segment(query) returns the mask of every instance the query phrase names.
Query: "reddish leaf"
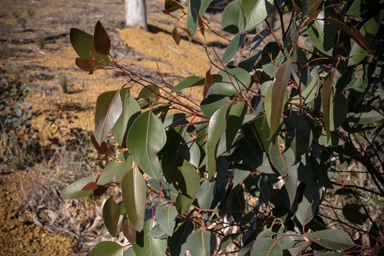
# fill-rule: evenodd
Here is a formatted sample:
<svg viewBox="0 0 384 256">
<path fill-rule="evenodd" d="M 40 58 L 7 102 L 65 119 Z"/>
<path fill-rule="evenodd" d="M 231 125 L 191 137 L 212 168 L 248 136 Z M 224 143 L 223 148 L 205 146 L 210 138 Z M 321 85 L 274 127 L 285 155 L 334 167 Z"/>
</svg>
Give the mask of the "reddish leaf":
<svg viewBox="0 0 384 256">
<path fill-rule="evenodd" d="M 203 98 L 205 98 L 208 91 L 212 85 L 213 83 L 213 79 L 211 74 L 211 70 L 208 70 L 206 73 L 206 77 L 204 87 L 203 94 Z"/>
<path fill-rule="evenodd" d="M 187 29 L 180 27 L 179 28 L 185 32 L 190 36 L 191 36 L 191 34 Z"/>
<path fill-rule="evenodd" d="M 94 39 L 94 47 L 97 52 L 101 54 L 105 55 L 109 54 L 111 43 L 110 39 L 106 31 L 102 25 L 100 21 L 99 20 L 96 24 L 95 28 Z"/>
<path fill-rule="evenodd" d="M 89 183 L 83 187 L 81 191 L 87 191 L 94 190 L 98 188 L 98 184 L 95 182 L 91 182 Z"/>
<path fill-rule="evenodd" d="M 196 11 L 198 19 L 199 28 L 203 36 L 205 37 L 205 32 L 204 23 L 200 16 L 198 12 Z"/>
<path fill-rule="evenodd" d="M 181 38 L 181 36 L 177 28 L 178 27 L 175 27 L 172 32 L 172 36 L 176 44 L 179 45 Z"/>
<path fill-rule="evenodd" d="M 127 219 L 123 222 L 122 227 L 122 231 L 124 235 L 132 245 L 135 245 L 136 243 L 136 231 L 134 227 L 129 220 L 130 219 Z"/>
<path fill-rule="evenodd" d="M 107 143 L 104 141 L 102 142 L 100 146 L 99 145 L 96 140 L 93 134 L 91 137 L 91 139 L 92 143 L 95 148 L 99 154 L 108 154 L 108 150 Z"/>
<path fill-rule="evenodd" d="M 93 59 L 94 59 L 94 54 L 92 50 L 90 48 L 89 50 L 90 54 Z"/>
<path fill-rule="evenodd" d="M 163 13 L 168 15 L 169 14 L 171 13 L 167 10 L 163 10 Z"/>
<path fill-rule="evenodd" d="M 86 60 L 86 62 L 93 64 L 97 66 L 100 66 L 101 65 L 98 61 L 94 60 Z"/>
<path fill-rule="evenodd" d="M 89 71 L 89 72 L 93 71 L 93 68 L 90 63 L 89 63 L 85 60 L 81 58 L 79 58 L 79 57 L 75 59 L 75 62 L 77 66 L 81 69 L 85 71 Z"/>
<path fill-rule="evenodd" d="M 125 72 L 121 71 L 115 71 L 116 74 L 120 76 L 129 76 L 129 74 Z"/>
<path fill-rule="evenodd" d="M 104 184 L 106 185 L 98 185 L 98 186 L 93 192 L 93 196 L 97 197 L 102 195 L 107 191 L 110 186 L 109 184 Z"/>
</svg>

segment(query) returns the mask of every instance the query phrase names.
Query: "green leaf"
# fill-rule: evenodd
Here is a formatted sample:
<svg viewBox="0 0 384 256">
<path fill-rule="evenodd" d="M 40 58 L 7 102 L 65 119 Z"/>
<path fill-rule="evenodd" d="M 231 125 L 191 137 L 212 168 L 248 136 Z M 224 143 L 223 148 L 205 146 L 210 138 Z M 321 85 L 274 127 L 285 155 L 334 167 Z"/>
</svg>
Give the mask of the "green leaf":
<svg viewBox="0 0 384 256">
<path fill-rule="evenodd" d="M 231 59 L 235 54 L 242 43 L 244 38 L 245 38 L 245 34 L 241 34 L 237 35 L 232 39 L 225 52 L 222 58 L 222 62 L 225 63 L 231 60 Z"/>
<path fill-rule="evenodd" d="M 381 21 L 382 21 L 384 17 L 384 13 L 382 10 L 381 12 L 367 21 L 359 30 L 361 34 L 366 41 L 367 46 L 368 45 L 372 45 L 373 42 L 380 27 Z M 348 66 L 355 65 L 362 61 L 368 54 L 368 52 L 364 49 L 357 43 L 354 43 L 351 50 L 349 55 Z"/>
<path fill-rule="evenodd" d="M 191 76 L 186 78 L 176 85 L 171 91 L 171 93 L 174 93 L 182 90 L 183 89 L 200 85 L 204 85 L 204 78 L 202 78 L 195 76 Z"/>
<path fill-rule="evenodd" d="M 204 181 L 201 185 L 197 196 L 197 200 L 200 208 L 203 209 L 211 209 L 211 204 L 216 192 L 217 188 L 215 179 L 214 179 L 210 181 L 208 180 L 204 180 Z"/>
<path fill-rule="evenodd" d="M 227 126 L 226 118 L 228 109 L 230 105 L 225 105 L 216 111 L 212 116 L 209 121 L 208 128 L 208 134 L 206 152 L 208 161 L 207 165 L 208 177 L 209 180 L 213 176 L 216 170 L 216 159 L 217 149 L 218 143 L 221 137 L 224 133 Z"/>
<path fill-rule="evenodd" d="M 365 213 L 363 208 L 362 205 L 358 204 L 346 204 L 343 208 L 343 214 L 346 219 L 351 222 L 355 224 L 362 225 L 367 221 L 368 217 Z"/>
<path fill-rule="evenodd" d="M 110 91 L 100 94 L 96 102 L 95 123 L 95 128 L 94 135 L 96 140 L 99 145 L 105 140 L 108 134 L 111 130 L 117 121 L 121 114 L 123 110 L 121 98 L 118 91 Z"/>
<path fill-rule="evenodd" d="M 92 190 L 86 191 L 82 191 L 82 190 L 84 187 L 85 186 L 91 182 L 95 182 L 96 180 L 96 178 L 92 177 L 85 177 L 73 183 L 61 191 L 61 195 L 65 198 L 70 199 L 75 199 L 79 198 L 92 194 L 93 191 Z"/>
<path fill-rule="evenodd" d="M 102 25 L 100 21 L 99 20 L 96 24 L 95 28 L 94 37 L 94 47 L 97 53 L 101 54 L 102 55 L 108 55 L 110 50 L 111 44 L 110 38 L 109 37 L 106 31 Z"/>
<path fill-rule="evenodd" d="M 163 148 L 166 142 L 166 136 L 163 125 L 158 117 L 148 111 L 142 114 L 136 119 L 128 133 L 127 140 L 128 151 L 129 151 L 133 159 L 137 164 L 140 168 L 143 171 L 153 178 L 158 179 L 161 168 L 160 162 L 157 155 L 159 151 Z"/>
<path fill-rule="evenodd" d="M 270 42 L 263 48 L 261 61 L 264 72 L 268 75 L 272 77 L 274 76 L 278 68 L 283 64 L 286 59 L 285 55 L 284 55 L 279 46 L 276 42 Z"/>
<path fill-rule="evenodd" d="M 121 158 L 119 157 L 121 155 L 119 154 L 118 158 L 124 162 L 116 169 L 115 176 L 116 181 L 118 182 L 122 181 L 123 178 L 128 171 L 131 170 L 133 163 L 132 157 L 130 156 L 128 156 L 125 160 L 124 157 L 124 152 Z"/>
<path fill-rule="evenodd" d="M 203 17 L 205 12 L 212 0 L 196 0 L 192 1 L 189 1 L 189 4 L 187 18 L 187 29 L 191 35 L 188 35 L 189 37 L 190 42 L 194 36 L 196 31 L 198 27 L 198 16 Z"/>
<path fill-rule="evenodd" d="M 217 81 L 214 85 L 218 93 L 218 94 L 226 96 L 234 96 L 240 91 L 244 89 L 249 87 L 251 82 L 251 78 L 248 72 L 245 70 L 241 68 L 233 66 L 230 66 L 225 68 L 225 72 L 224 70 L 219 71 L 218 75 L 222 77 L 222 81 L 218 82 Z"/>
<path fill-rule="evenodd" d="M 256 144 L 257 144 L 260 149 L 265 152 L 268 152 L 272 140 L 268 140 L 270 132 L 268 124 L 265 116 L 262 116 L 257 118 L 252 121 L 247 125 L 245 125 L 242 129 L 244 133 L 246 138 Z"/>
<path fill-rule="evenodd" d="M 337 15 L 333 7 L 329 7 L 331 8 L 326 8 L 320 12 L 315 20 L 309 24 L 308 29 L 308 34 L 309 38 L 314 44 L 318 50 L 331 57 L 335 41 L 338 30 L 338 28 L 334 26 L 328 21 L 323 20 L 326 18 L 333 18 L 338 19 Z"/>
<path fill-rule="evenodd" d="M 305 0 L 303 1 L 302 2 L 302 12 L 304 15 L 308 15 L 309 17 L 315 12 L 322 1 L 320 0 Z"/>
<path fill-rule="evenodd" d="M 384 119 L 384 112 L 380 110 L 372 110 L 368 112 L 354 113 L 348 113 L 347 116 L 347 121 L 351 123 L 361 124 L 365 124 L 370 123 L 377 122 L 383 119 Z"/>
<path fill-rule="evenodd" d="M 174 232 L 173 236 L 168 238 L 168 245 L 171 256 L 184 256 L 187 249 L 187 239 L 189 235 L 193 232 L 194 228 L 193 222 L 191 219 L 186 221 Z"/>
<path fill-rule="evenodd" d="M 307 186 L 304 192 L 303 198 L 301 203 L 299 204 L 298 209 L 296 213 L 297 218 L 303 226 L 304 226 L 310 222 L 315 215 L 316 213 L 317 208 L 321 201 L 323 193 L 323 188 L 322 184 L 318 183 L 315 183 L 315 184 Z"/>
<path fill-rule="evenodd" d="M 303 105 L 310 103 L 313 100 L 318 96 L 318 93 L 320 85 L 319 81 L 319 77 L 317 72 L 315 72 L 313 77 L 310 83 L 307 88 L 303 91 L 301 92 L 302 102 Z M 295 95 L 297 96 L 292 97 L 289 103 L 300 104 L 300 95 Z"/>
<path fill-rule="evenodd" d="M 109 162 L 108 164 L 99 177 L 97 181 L 97 184 L 102 185 L 106 184 L 113 180 L 116 171 L 120 166 L 122 164 L 115 161 L 111 161 L 113 162 Z"/>
<path fill-rule="evenodd" d="M 114 201 L 112 197 L 110 197 L 105 203 L 103 207 L 103 217 L 104 223 L 109 233 L 114 237 L 117 235 L 117 225 L 119 220 L 120 214 L 120 208 L 116 202 Z"/>
<path fill-rule="evenodd" d="M 218 252 L 219 252 L 224 249 L 232 243 L 240 234 L 241 233 L 236 233 L 234 234 L 229 234 L 225 236 L 221 239 L 221 242 L 219 247 L 217 251 Z"/>
<path fill-rule="evenodd" d="M 251 171 L 249 170 L 245 170 L 238 168 L 241 166 L 236 166 L 236 168 L 234 170 L 233 187 L 235 187 L 246 179 L 251 173 Z"/>
<path fill-rule="evenodd" d="M 283 252 L 279 244 L 278 245 L 278 240 L 276 240 L 269 238 L 264 238 L 266 237 L 258 239 L 257 239 L 255 243 L 253 245 L 252 250 L 250 255 L 253 256 L 282 256 Z"/>
<path fill-rule="evenodd" d="M 89 255 L 90 256 L 123 256 L 123 251 L 122 246 L 116 243 L 108 241 L 105 241 L 98 243 L 91 251 Z"/>
<path fill-rule="evenodd" d="M 157 223 L 159 223 L 160 227 L 168 236 L 172 236 L 175 225 L 176 218 L 178 214 L 176 208 L 173 204 L 167 204 L 169 205 L 160 206 L 156 208 L 155 218 L 156 218 Z"/>
<path fill-rule="evenodd" d="M 238 133 L 242 123 L 243 123 L 244 117 L 248 110 L 248 107 L 245 101 L 235 104 L 232 105 L 227 113 L 227 123 L 231 124 L 232 125 L 226 127 L 226 144 L 227 150 L 228 152 L 232 148 L 233 142 L 237 134 Z"/>
<path fill-rule="evenodd" d="M 239 33 L 238 21 L 240 14 L 242 1 L 240 0 L 235 0 L 231 2 L 225 7 L 225 8 L 222 15 L 222 22 L 221 20 L 223 31 L 226 33 L 236 34 Z"/>
<path fill-rule="evenodd" d="M 166 250 L 167 246 L 167 241 L 164 239 L 155 238 L 148 235 L 156 224 L 156 222 L 151 219 L 148 220 L 144 222 L 143 231 L 139 233 L 136 234 L 136 243 L 133 247 L 136 254 L 136 256 L 163 256 Z"/>
<path fill-rule="evenodd" d="M 208 256 L 213 255 L 216 244 L 216 238 L 214 234 L 205 230 L 202 229 L 194 231 L 192 234 L 190 234 L 187 240 L 187 242 L 188 248 L 192 256 Z"/>
<path fill-rule="evenodd" d="M 190 206 L 195 199 L 198 193 L 200 187 L 199 176 L 197 170 L 188 161 L 184 160 L 182 166 L 178 167 L 178 173 L 175 172 L 174 177 L 174 182 L 175 186 L 179 191 L 176 201 L 176 208 L 179 214 L 183 214 L 188 211 Z"/>
<path fill-rule="evenodd" d="M 141 173 L 136 168 L 132 168 L 123 178 L 121 185 L 123 201 L 129 219 L 132 224 L 139 233 L 143 228 L 144 222 L 144 218 L 146 199 L 146 183 Z"/>
<path fill-rule="evenodd" d="M 232 101 L 227 97 L 220 95 L 212 94 L 214 95 L 208 95 L 208 97 L 204 99 L 201 103 L 200 107 L 203 114 L 207 116 L 207 117 L 211 117 L 214 113 L 215 112 L 222 107 L 230 104 Z"/>
<path fill-rule="evenodd" d="M 74 28 L 73 27 L 70 31 L 70 40 L 73 47 L 76 52 L 79 56 L 81 58 L 85 60 L 92 60 L 94 59 L 99 62 L 104 63 L 109 63 L 109 59 L 108 55 L 104 54 L 100 54 L 95 50 L 94 45 L 94 38 L 93 36 L 78 29 Z"/>
<path fill-rule="evenodd" d="M 301 156 L 307 152 L 312 143 L 313 136 L 311 128 L 304 116 L 300 115 L 292 115 L 285 119 L 284 121 L 288 130 L 286 139 L 286 143 L 294 152 L 296 156 Z"/>
<path fill-rule="evenodd" d="M 141 109 L 139 105 L 133 97 L 129 93 L 129 89 L 122 89 L 120 93 L 123 108 L 120 116 L 111 130 L 114 136 L 121 147 L 126 148 L 126 140 L 127 134 L 130 128 L 134 121 L 141 113 Z"/>
<path fill-rule="evenodd" d="M 339 230 L 333 230 L 329 229 L 327 230 L 319 231 L 315 234 L 310 233 L 306 233 L 306 236 L 314 242 L 324 247 L 335 250 L 347 250 L 353 246 L 354 246 L 354 242 L 352 240 L 348 235 L 348 234 L 343 231 Z"/>
<path fill-rule="evenodd" d="M 245 163 L 252 167 L 255 170 L 268 174 L 274 174 L 274 173 L 271 167 L 266 153 L 253 143 L 246 139 L 240 142 L 240 144 L 239 149 L 235 152 L 239 155 L 243 161 Z"/>
<path fill-rule="evenodd" d="M 286 176 L 285 181 L 291 207 L 295 199 L 297 188 L 298 172 L 297 170 L 296 157 L 292 149 L 286 147 L 285 142 L 278 135 L 276 142 L 271 144 L 269 151 L 270 160 L 274 166 L 279 172 L 282 176 Z"/>
<path fill-rule="evenodd" d="M 270 188 L 269 186 L 263 177 L 264 176 L 259 175 L 258 178 L 258 182 L 257 184 L 260 191 L 260 197 L 261 201 L 265 203 L 268 207 L 268 204 L 270 196 Z"/>
<path fill-rule="evenodd" d="M 288 99 L 287 88 L 288 83 L 292 72 L 292 67 L 291 62 L 289 57 L 287 61 L 278 68 L 275 74 L 275 78 L 272 85 L 269 89 L 265 98 L 265 108 L 267 119 L 270 129 L 270 133 L 269 138 L 271 138 L 277 131 L 282 121 L 282 113 L 285 105 Z"/>
<path fill-rule="evenodd" d="M 377 3 L 376 1 L 364 0 L 357 0 L 353 1 L 348 10 L 345 16 L 352 17 L 358 16 L 362 14 L 368 10 L 372 7 Z"/>
</svg>

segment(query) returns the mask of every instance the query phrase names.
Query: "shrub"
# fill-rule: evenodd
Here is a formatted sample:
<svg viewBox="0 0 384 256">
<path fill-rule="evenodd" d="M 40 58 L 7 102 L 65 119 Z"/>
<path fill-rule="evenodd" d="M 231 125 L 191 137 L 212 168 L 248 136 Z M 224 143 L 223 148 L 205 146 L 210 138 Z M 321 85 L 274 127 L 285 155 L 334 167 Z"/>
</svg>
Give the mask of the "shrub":
<svg viewBox="0 0 384 256">
<path fill-rule="evenodd" d="M 101 242 L 93 248 L 90 255 L 121 255 L 126 250 L 125 255 L 184 255 L 187 249 L 191 255 L 308 255 L 374 254 L 384 249 L 381 217 L 373 211 L 368 195 L 378 204 L 383 202 L 384 190 L 382 140 L 379 135 L 382 128 L 384 89 L 382 22 L 384 15 L 383 3 L 376 1 L 310 1 L 236 0 L 229 3 L 223 12 L 222 25 L 224 33 L 235 35 L 218 63 L 211 62 L 219 71 L 208 70 L 203 78 L 194 76 L 185 78 L 169 92 L 165 87 L 147 81 L 115 61 L 109 53 L 111 45 L 108 35 L 99 21 L 96 25 L 94 36 L 73 28 L 70 34 L 72 45 L 79 56 L 75 65 L 91 74 L 101 68 L 115 69 L 116 74 L 127 77 L 128 81 L 121 89 L 102 93 L 97 99 L 93 143 L 99 154 L 109 154 L 113 158 L 99 177 L 86 177 L 72 184 L 61 192 L 64 197 L 73 199 L 89 195 L 99 198 L 109 187 L 121 187 L 122 201 L 116 202 L 117 198 L 110 197 L 103 206 L 103 218 L 109 234 L 116 237 L 121 231 L 133 246 L 125 247 L 113 242 Z M 166 0 L 164 13 L 168 14 L 179 9 L 187 18 L 187 28 L 176 26 L 172 34 L 176 44 L 180 43 L 180 31 L 184 31 L 190 40 L 194 40 L 197 32 L 204 36 L 209 26 L 203 15 L 210 1 L 190 1 L 187 14 L 177 2 Z M 200 105 L 178 95 L 180 91 L 195 86 L 203 86 L 203 99 Z M 110 154 L 104 141 L 110 131 L 124 151 L 115 156 Z M 129 93 L 132 86 L 142 86 L 138 99 Z M 274 14 L 278 17 L 279 25 L 271 24 Z M 262 31 L 256 26 L 263 22 L 267 28 Z M 231 60 L 240 49 L 241 59 Z M 206 48 L 204 41 L 198 41 Z"/>
</svg>

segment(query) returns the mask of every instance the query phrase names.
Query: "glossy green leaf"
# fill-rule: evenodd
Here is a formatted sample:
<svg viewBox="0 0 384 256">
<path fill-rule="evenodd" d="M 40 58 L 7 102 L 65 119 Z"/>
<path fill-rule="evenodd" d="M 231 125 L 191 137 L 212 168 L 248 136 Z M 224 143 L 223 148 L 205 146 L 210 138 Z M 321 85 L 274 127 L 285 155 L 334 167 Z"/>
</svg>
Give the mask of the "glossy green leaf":
<svg viewBox="0 0 384 256">
<path fill-rule="evenodd" d="M 109 162 L 108 164 L 99 177 L 97 181 L 97 184 L 102 185 L 106 184 L 113 180 L 114 177 L 117 169 L 118 169 L 121 164 L 115 161 L 111 161 L 113 162 Z"/>
<path fill-rule="evenodd" d="M 240 234 L 241 233 L 236 233 L 234 234 L 229 234 L 225 236 L 221 239 L 221 242 L 219 247 L 217 251 L 218 252 L 219 252 L 224 249 L 232 243 Z"/>
<path fill-rule="evenodd" d="M 286 187 L 290 201 L 291 207 L 295 199 L 297 188 L 298 175 L 296 157 L 292 149 L 286 147 L 285 142 L 278 135 L 276 142 L 271 144 L 269 151 L 270 160 L 274 166 L 279 172 L 282 176 L 286 176 L 285 181 Z"/>
<path fill-rule="evenodd" d="M 370 45 L 372 44 L 377 33 L 380 27 L 381 21 L 383 20 L 384 16 L 384 12 L 381 11 L 381 12 L 367 21 L 359 30 L 361 34 L 365 39 L 367 41 L 366 45 Z M 364 49 L 357 43 L 353 44 L 349 57 L 348 64 L 349 65 L 355 65 L 362 61 L 368 54 L 368 52 Z"/>
<path fill-rule="evenodd" d="M 211 209 L 211 204 L 216 192 L 217 188 L 215 179 L 214 179 L 210 181 L 208 180 L 204 180 L 200 187 L 197 197 L 197 200 L 200 208 L 203 209 Z"/>
<path fill-rule="evenodd" d="M 268 124 L 265 116 L 262 116 L 257 118 L 252 121 L 247 125 L 245 125 L 242 129 L 247 139 L 258 145 L 259 148 L 265 152 L 268 152 L 272 140 L 268 140 L 270 132 Z"/>
<path fill-rule="evenodd" d="M 130 221 L 136 230 L 140 232 L 143 228 L 144 222 L 144 218 L 146 199 L 146 183 L 141 173 L 136 168 L 132 168 L 123 178 L 121 185 L 123 201 L 127 213 Z"/>
<path fill-rule="evenodd" d="M 108 55 L 110 50 L 111 44 L 110 38 L 109 37 L 106 31 L 102 25 L 100 21 L 99 20 L 96 24 L 95 28 L 94 37 L 94 47 L 97 53 L 101 54 L 102 55 Z"/>
<path fill-rule="evenodd" d="M 111 130 L 114 136 L 121 147 L 126 148 L 126 140 L 127 134 L 130 128 L 134 121 L 141 113 L 141 109 L 139 105 L 133 97 L 129 93 L 129 89 L 122 89 L 120 93 L 122 105 L 122 112 L 120 116 Z"/>
<path fill-rule="evenodd" d="M 291 98 L 290 103 L 298 104 L 302 103 L 304 105 L 309 103 L 317 97 L 320 85 L 319 81 L 319 77 L 317 72 L 315 72 L 310 83 L 307 88 L 303 91 L 301 93 L 302 102 L 300 102 L 300 95 L 297 95 Z"/>
<path fill-rule="evenodd" d="M 176 208 L 179 214 L 183 214 L 188 211 L 190 206 L 195 199 L 198 193 L 200 187 L 199 176 L 197 171 L 194 166 L 189 163 L 188 161 L 184 160 L 182 166 L 178 167 L 178 173 L 174 173 L 174 182 L 176 188 L 178 189 L 179 193 L 176 200 Z"/>
<path fill-rule="evenodd" d="M 245 170 L 241 168 L 242 169 L 238 168 L 242 166 L 236 166 L 236 168 L 234 170 L 233 187 L 235 187 L 246 179 L 251 173 L 251 171 L 249 170 Z"/>
<path fill-rule="evenodd" d="M 208 6 L 212 1 L 213 0 L 196 0 L 192 1 L 189 1 L 188 11 L 187 20 L 187 29 L 191 35 L 188 35 L 189 37 L 190 42 L 194 36 L 196 31 L 197 31 L 198 25 L 198 17 L 203 17 L 206 10 L 207 10 Z"/>
<path fill-rule="evenodd" d="M 171 90 L 171 93 L 174 93 L 182 90 L 186 88 L 190 88 L 191 87 L 204 85 L 205 81 L 205 78 L 201 78 L 196 76 L 192 76 L 188 77 L 183 80 L 178 84 Z M 214 83 L 218 82 L 222 80 L 222 77 L 219 75 L 212 75 L 213 83 Z"/>
<path fill-rule="evenodd" d="M 136 243 L 133 247 L 136 254 L 136 256 L 163 256 L 166 250 L 167 246 L 167 241 L 164 239 L 155 238 L 147 235 L 151 232 L 151 231 L 154 226 L 156 226 L 156 222 L 151 219 L 150 219 L 146 221 L 145 220 L 142 232 L 136 234 Z"/>
<path fill-rule="evenodd" d="M 192 256 L 208 256 L 213 255 L 216 244 L 216 238 L 214 234 L 208 231 L 201 229 L 199 229 L 190 234 L 187 240 L 187 245 L 190 252 Z"/>
<path fill-rule="evenodd" d="M 119 220 L 120 214 L 120 208 L 116 202 L 114 201 L 112 197 L 105 202 L 105 203 L 103 207 L 103 217 L 104 223 L 109 233 L 114 237 L 117 235 L 117 225 Z"/>
<path fill-rule="evenodd" d="M 202 101 L 200 107 L 204 115 L 208 116 L 206 117 L 211 117 L 216 111 L 222 107 L 232 103 L 232 101 L 227 97 L 221 95 L 217 95 L 213 94 L 215 95 L 210 95 Z"/>
<path fill-rule="evenodd" d="M 189 235 L 193 232 L 194 228 L 193 222 L 192 220 L 188 220 L 182 224 L 174 233 L 173 236 L 168 238 L 168 245 L 171 256 L 184 256 L 187 249 L 187 239 Z"/>
<path fill-rule="evenodd" d="M 377 3 L 376 1 L 364 0 L 356 0 L 354 1 L 353 1 L 348 10 L 345 16 L 352 17 L 358 16 L 364 13 L 372 7 Z"/>
<path fill-rule="evenodd" d="M 345 231 L 328 229 L 328 230 L 319 231 L 315 233 L 317 234 L 307 233 L 306 236 L 314 242 L 324 247 L 335 250 L 346 250 L 354 246 L 354 243 Z"/>
<path fill-rule="evenodd" d="M 310 222 L 315 215 L 316 213 L 317 208 L 319 205 L 321 201 L 323 193 L 323 186 L 319 183 L 315 183 L 315 184 L 307 186 L 304 192 L 303 198 L 301 203 L 299 204 L 298 209 L 296 213 L 296 216 L 300 223 L 304 226 Z"/>
<path fill-rule="evenodd" d="M 108 55 L 104 54 L 100 54 L 95 50 L 94 45 L 94 38 L 93 36 L 78 29 L 74 28 L 73 27 L 70 31 L 70 40 L 73 47 L 76 52 L 79 56 L 81 58 L 85 60 L 91 60 L 95 59 L 97 61 L 101 63 L 109 62 L 109 58 Z M 92 52 L 93 56 L 91 54 Z"/>
<path fill-rule="evenodd" d="M 89 256 L 123 256 L 123 251 L 122 246 L 116 243 L 108 241 L 104 241 L 99 243 L 94 247 L 93 248 L 89 254 Z"/>
<path fill-rule="evenodd" d="M 209 121 L 208 128 L 208 134 L 206 152 L 208 161 L 207 165 L 208 177 L 209 180 L 213 176 L 216 170 L 216 160 L 217 148 L 220 138 L 224 133 L 227 126 L 226 118 L 228 110 L 230 106 L 229 104 L 224 106 L 219 109 L 214 113 Z"/>
<path fill-rule="evenodd" d="M 237 134 L 238 133 L 242 123 L 243 123 L 244 117 L 248 110 L 248 107 L 245 101 L 235 104 L 232 105 L 227 113 L 227 123 L 232 125 L 227 126 L 226 129 L 226 148 L 228 152 L 232 148 L 233 142 Z"/>
<path fill-rule="evenodd" d="M 123 163 L 119 165 L 120 166 L 116 169 L 115 176 L 116 181 L 118 182 L 122 181 L 123 178 L 128 171 L 131 170 L 133 164 L 133 160 L 131 156 L 128 156 L 125 160 L 124 154 L 124 152 L 121 158 L 119 157 L 121 155 L 119 154 L 118 156 L 120 160 L 124 162 Z"/>
<path fill-rule="evenodd" d="M 266 153 L 257 146 L 252 142 L 246 139 L 241 141 L 238 151 L 235 152 L 240 156 L 244 163 L 248 164 L 250 166 L 255 170 L 268 174 L 274 174 L 274 173 L 271 167 Z"/>
<path fill-rule="evenodd" d="M 277 70 L 286 60 L 286 58 L 279 46 L 276 42 L 270 42 L 263 48 L 261 61 L 264 72 L 272 78 L 275 74 Z"/>
<path fill-rule="evenodd" d="M 347 116 L 347 121 L 351 123 L 362 124 L 364 124 L 376 122 L 381 120 L 384 119 L 384 112 L 380 110 L 372 110 L 368 112 L 354 113 L 348 113 Z"/>
<path fill-rule="evenodd" d="M 176 208 L 173 204 L 167 204 L 169 205 L 159 206 L 156 209 L 155 217 L 157 222 L 160 226 L 160 227 L 168 236 L 172 236 L 175 225 L 176 218 L 178 214 Z"/>
<path fill-rule="evenodd" d="M 274 7 L 274 0 L 252 0 L 240 1 L 236 0 L 230 4 L 228 4 L 223 13 L 222 20 L 222 25 L 225 32 L 234 34 L 239 33 L 244 33 L 249 31 L 253 29 L 267 17 L 269 13 Z"/>
<path fill-rule="evenodd" d="M 334 9 L 331 6 L 330 8 L 326 8 L 320 12 L 315 20 L 309 24 L 308 29 L 308 34 L 309 38 L 314 44 L 318 50 L 331 57 L 335 41 L 338 30 L 338 28 L 333 25 L 329 22 L 324 20 L 324 18 L 333 18 L 337 19 L 337 15 Z"/>
<path fill-rule="evenodd" d="M 368 217 L 365 213 L 363 208 L 362 205 L 358 204 L 346 204 L 343 208 L 342 212 L 343 212 L 344 217 L 349 221 L 355 224 L 362 225 L 367 221 Z"/>
<path fill-rule="evenodd" d="M 304 15 L 308 15 L 309 17 L 315 12 L 322 1 L 323 0 L 303 0 L 302 3 L 302 12 Z"/>
<path fill-rule="evenodd" d="M 312 143 L 313 136 L 311 128 L 304 116 L 300 115 L 292 115 L 285 119 L 284 121 L 288 130 L 286 139 L 286 143 L 294 152 L 296 156 L 301 156 L 307 152 Z"/>
<path fill-rule="evenodd" d="M 85 186 L 91 182 L 95 182 L 96 180 L 96 178 L 92 177 L 85 177 L 71 184 L 63 190 L 62 189 L 61 194 L 64 198 L 71 199 L 75 199 L 79 198 L 92 194 L 93 191 L 92 190 L 86 191 L 82 191 L 82 190 L 84 187 Z"/>
<path fill-rule="evenodd" d="M 255 67 L 256 62 L 259 58 L 262 52 L 260 51 L 258 52 L 252 53 L 252 54 L 239 62 L 238 67 L 243 69 L 247 71 L 247 72 L 251 72 Z"/>
<path fill-rule="evenodd" d="M 220 82 L 215 83 L 214 86 L 217 90 L 218 94 L 226 96 L 234 96 L 240 91 L 250 86 L 251 78 L 249 74 L 246 70 L 243 69 L 238 67 L 230 66 L 231 67 L 226 67 L 225 71 L 221 70 L 218 74 L 222 77 L 222 81 Z"/>
<path fill-rule="evenodd" d="M 282 113 L 285 105 L 288 99 L 287 88 L 288 83 L 292 72 L 292 65 L 289 57 L 286 62 L 277 69 L 273 83 L 269 89 L 265 98 L 265 108 L 267 119 L 270 129 L 270 133 L 269 138 L 271 138 L 277 131 L 282 121 Z"/>
<path fill-rule="evenodd" d="M 278 240 L 276 240 L 269 238 L 264 237 L 264 238 L 257 239 L 255 243 L 253 245 L 252 250 L 250 255 L 253 256 L 281 256 L 284 254 L 283 253 L 282 249 L 278 243 Z"/>
<path fill-rule="evenodd" d="M 238 35 L 237 35 L 232 39 L 230 43 L 227 47 L 225 53 L 223 54 L 222 61 L 224 63 L 230 61 L 235 54 L 242 43 L 244 38 L 245 38 L 245 34 L 240 34 Z"/>
<path fill-rule="evenodd" d="M 99 95 L 96 103 L 95 122 L 95 126 L 94 135 L 96 140 L 99 145 L 105 140 L 108 134 L 111 130 L 117 121 L 121 114 L 123 110 L 121 98 L 118 91 L 108 91 L 110 92 L 105 92 Z"/>
<path fill-rule="evenodd" d="M 160 173 L 161 167 L 160 162 L 157 155 L 159 151 L 163 148 L 166 142 L 166 136 L 163 125 L 158 117 L 148 111 L 142 114 L 136 119 L 128 133 L 127 140 L 127 146 L 130 153 L 133 159 L 142 170 L 153 178 L 158 179 Z"/>
</svg>

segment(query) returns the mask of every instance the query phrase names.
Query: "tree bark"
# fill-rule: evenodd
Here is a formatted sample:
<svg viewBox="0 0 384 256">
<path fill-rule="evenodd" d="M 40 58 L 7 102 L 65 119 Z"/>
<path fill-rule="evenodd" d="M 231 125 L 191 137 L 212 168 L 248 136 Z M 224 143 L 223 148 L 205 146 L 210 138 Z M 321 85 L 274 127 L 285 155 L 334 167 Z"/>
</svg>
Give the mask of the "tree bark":
<svg viewBox="0 0 384 256">
<path fill-rule="evenodd" d="M 140 28 L 143 29 L 148 30 L 147 20 L 146 13 L 146 7 L 145 0 L 125 0 L 125 11 L 126 25 L 130 27 Z"/>
</svg>

